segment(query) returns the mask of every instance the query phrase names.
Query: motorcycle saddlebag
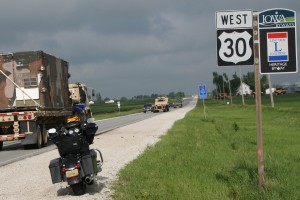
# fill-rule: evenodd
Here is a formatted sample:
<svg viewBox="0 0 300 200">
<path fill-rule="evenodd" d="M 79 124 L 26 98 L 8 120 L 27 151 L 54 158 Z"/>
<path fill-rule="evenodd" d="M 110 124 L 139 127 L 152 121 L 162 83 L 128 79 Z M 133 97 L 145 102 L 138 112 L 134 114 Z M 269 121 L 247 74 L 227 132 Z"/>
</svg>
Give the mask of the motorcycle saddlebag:
<svg viewBox="0 0 300 200">
<path fill-rule="evenodd" d="M 61 182 L 63 181 L 62 176 L 60 164 L 60 159 L 58 158 L 51 160 L 49 166 L 50 173 L 51 175 L 53 185 L 55 183 Z"/>
<path fill-rule="evenodd" d="M 87 126 L 85 132 L 86 130 L 86 139 L 90 145 L 91 143 L 92 145 L 94 138 L 95 134 L 98 129 L 98 126 L 94 123 L 91 123 L 87 124 Z"/>
<path fill-rule="evenodd" d="M 92 158 L 93 168 L 95 173 L 98 173 L 99 171 L 97 164 L 97 152 L 93 149 L 91 149 L 90 152 Z"/>
<path fill-rule="evenodd" d="M 85 175 L 89 175 L 94 173 L 93 163 L 92 160 L 92 156 L 89 154 L 85 154 L 87 155 L 83 155 L 82 158 L 82 164 L 83 170 L 85 174 Z"/>
</svg>

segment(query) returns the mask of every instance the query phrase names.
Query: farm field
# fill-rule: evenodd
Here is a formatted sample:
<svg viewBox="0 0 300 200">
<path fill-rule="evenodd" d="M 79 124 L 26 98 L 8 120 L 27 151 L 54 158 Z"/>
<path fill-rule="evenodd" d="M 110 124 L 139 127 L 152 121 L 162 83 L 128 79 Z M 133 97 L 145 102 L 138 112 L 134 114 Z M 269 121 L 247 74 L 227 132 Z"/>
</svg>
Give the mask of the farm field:
<svg viewBox="0 0 300 200">
<path fill-rule="evenodd" d="M 109 118 L 122 116 L 136 113 L 143 112 L 143 108 L 144 104 L 150 103 L 151 105 L 154 101 L 154 99 L 148 99 L 144 100 L 129 100 L 124 102 L 120 102 L 121 106 L 120 107 L 120 111 L 117 105 L 117 102 L 113 103 L 107 103 L 101 102 L 103 103 L 97 103 L 97 102 L 93 105 L 92 106 L 93 117 L 97 120 Z"/>
<path fill-rule="evenodd" d="M 115 192 L 114 199 L 299 199 L 300 193 L 300 180 L 299 176 L 300 156 L 300 94 L 274 95 L 275 108 L 271 108 L 270 97 L 266 95 L 262 95 L 263 138 L 264 148 L 265 190 L 259 190 L 258 184 L 257 161 L 256 126 L 255 97 L 245 97 L 245 105 L 243 105 L 240 97 L 233 98 L 233 104 L 227 104 L 227 100 L 205 100 L 207 119 L 204 118 L 202 101 L 199 100 L 196 108 L 187 114 L 185 118 L 175 123 L 173 127 L 161 139 L 156 145 L 150 147 L 136 159 L 119 172 L 119 179 L 114 185 Z"/>
</svg>

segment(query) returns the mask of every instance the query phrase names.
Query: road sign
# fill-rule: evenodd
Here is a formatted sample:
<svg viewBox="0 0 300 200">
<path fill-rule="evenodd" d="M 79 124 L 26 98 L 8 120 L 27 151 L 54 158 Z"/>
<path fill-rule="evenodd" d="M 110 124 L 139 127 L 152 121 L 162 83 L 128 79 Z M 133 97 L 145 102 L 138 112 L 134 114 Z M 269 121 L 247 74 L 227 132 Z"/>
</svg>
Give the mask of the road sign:
<svg viewBox="0 0 300 200">
<path fill-rule="evenodd" d="M 242 10 L 240 11 L 224 11 L 216 12 L 216 25 L 217 29 L 224 29 L 243 28 L 251 28 L 252 26 L 252 11 L 250 10 Z"/>
<path fill-rule="evenodd" d="M 217 30 L 217 52 L 218 66 L 222 66 L 243 65 L 251 65 L 254 63 L 253 44 L 253 30 L 251 29 L 238 29 L 236 30 Z"/>
<path fill-rule="evenodd" d="M 251 10 L 244 10 L 240 11 L 226 11 L 216 12 L 217 41 L 217 54 L 218 66 L 246 65 L 250 65 L 254 64 L 253 41 L 253 32 L 252 28 L 253 18 Z"/>
<path fill-rule="evenodd" d="M 207 94 L 206 85 L 199 85 L 199 89 L 200 99 L 206 99 L 207 98 Z"/>
<path fill-rule="evenodd" d="M 259 22 L 258 29 L 259 27 L 260 49 L 260 66 L 261 74 L 269 74 L 292 73 L 297 73 L 298 69 L 297 62 L 297 49 L 296 26 L 296 15 L 295 11 L 286 9 L 279 8 L 281 9 L 271 9 L 263 11 L 259 13 Z"/>
</svg>

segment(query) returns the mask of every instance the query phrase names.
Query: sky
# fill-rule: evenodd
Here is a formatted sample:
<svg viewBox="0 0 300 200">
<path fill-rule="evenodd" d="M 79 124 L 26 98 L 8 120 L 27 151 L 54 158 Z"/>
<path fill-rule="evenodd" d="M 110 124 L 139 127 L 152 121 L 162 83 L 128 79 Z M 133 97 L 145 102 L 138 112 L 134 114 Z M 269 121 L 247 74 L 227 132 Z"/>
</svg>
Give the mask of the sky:
<svg viewBox="0 0 300 200">
<path fill-rule="evenodd" d="M 217 66 L 217 57 L 216 53 L 217 43 L 215 15 L 217 11 L 236 10 L 249 10 L 261 11 L 274 8 L 283 8 L 295 10 L 297 14 L 297 25 L 299 29 L 300 17 L 300 5 L 299 0 L 255 0 L 251 1 L 239 0 L 90 0 L 53 0 L 49 1 L 33 0 L 2 0 L 0 8 L 1 26 L 0 51 L 5 52 L 11 52 L 41 50 L 65 60 L 69 62 L 70 83 L 81 82 L 86 84 L 101 94 L 102 98 L 118 98 L 125 97 L 129 98 L 139 95 L 164 94 L 181 91 L 188 95 L 198 93 L 198 84 L 206 84 L 208 90 L 214 89 L 212 72 L 216 72 L 220 74 L 226 73 L 230 79 L 235 72 L 239 74 L 240 67 L 236 66 L 223 67 Z M 279 84 L 285 82 L 293 83 L 300 81 L 299 73 L 271 75 L 272 84 Z M 241 66 L 242 75 L 253 71 L 253 65 Z M 297 48 L 299 48 L 299 30 L 297 33 L 298 41 Z"/>
</svg>

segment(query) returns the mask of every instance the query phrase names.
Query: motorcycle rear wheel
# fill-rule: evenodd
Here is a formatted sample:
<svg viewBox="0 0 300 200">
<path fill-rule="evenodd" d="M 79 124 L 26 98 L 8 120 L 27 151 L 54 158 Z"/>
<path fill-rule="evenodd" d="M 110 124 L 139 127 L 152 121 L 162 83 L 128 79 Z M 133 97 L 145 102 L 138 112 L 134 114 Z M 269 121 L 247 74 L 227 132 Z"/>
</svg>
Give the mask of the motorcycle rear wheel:
<svg viewBox="0 0 300 200">
<path fill-rule="evenodd" d="M 86 193 L 86 185 L 82 180 L 82 182 L 70 185 L 72 189 L 74 194 L 77 195 L 82 195 Z"/>
</svg>

